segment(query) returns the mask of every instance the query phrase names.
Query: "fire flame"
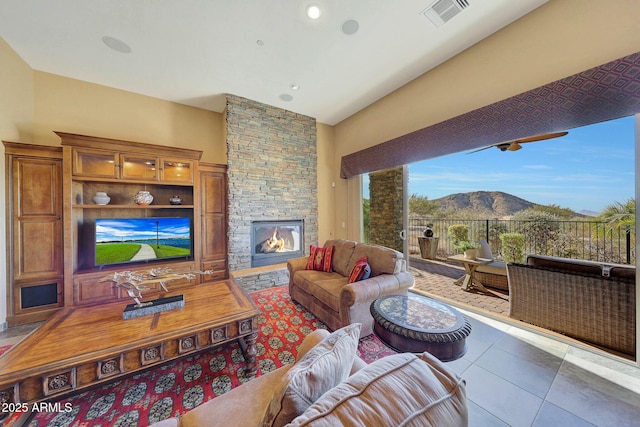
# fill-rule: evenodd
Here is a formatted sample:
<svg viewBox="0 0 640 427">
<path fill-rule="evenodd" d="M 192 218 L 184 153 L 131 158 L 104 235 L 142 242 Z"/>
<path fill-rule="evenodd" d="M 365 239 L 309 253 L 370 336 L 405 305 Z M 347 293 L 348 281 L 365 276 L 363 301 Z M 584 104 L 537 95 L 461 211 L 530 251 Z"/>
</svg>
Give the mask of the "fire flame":
<svg viewBox="0 0 640 427">
<path fill-rule="evenodd" d="M 285 249 L 285 242 L 283 238 L 282 237 L 278 238 L 277 233 L 277 228 L 273 233 L 271 238 L 267 239 L 265 242 L 269 249 L 270 249 L 269 252 L 283 252 Z"/>
</svg>

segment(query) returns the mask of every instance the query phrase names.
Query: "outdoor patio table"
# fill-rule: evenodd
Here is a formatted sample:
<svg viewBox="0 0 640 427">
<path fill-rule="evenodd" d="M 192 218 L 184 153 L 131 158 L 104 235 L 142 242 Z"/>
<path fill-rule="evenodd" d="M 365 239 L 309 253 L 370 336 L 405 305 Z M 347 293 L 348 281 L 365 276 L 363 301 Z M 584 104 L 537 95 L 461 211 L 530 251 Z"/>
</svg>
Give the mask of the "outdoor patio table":
<svg viewBox="0 0 640 427">
<path fill-rule="evenodd" d="M 476 268 L 481 265 L 490 263 L 492 260 L 488 259 L 478 258 L 473 259 L 467 258 L 462 254 L 449 256 L 447 259 L 462 264 L 465 270 L 465 275 L 454 282 L 457 285 L 461 285 L 462 290 L 469 291 L 475 288 L 483 292 L 488 293 L 490 292 L 480 281 L 475 275 Z"/>
</svg>

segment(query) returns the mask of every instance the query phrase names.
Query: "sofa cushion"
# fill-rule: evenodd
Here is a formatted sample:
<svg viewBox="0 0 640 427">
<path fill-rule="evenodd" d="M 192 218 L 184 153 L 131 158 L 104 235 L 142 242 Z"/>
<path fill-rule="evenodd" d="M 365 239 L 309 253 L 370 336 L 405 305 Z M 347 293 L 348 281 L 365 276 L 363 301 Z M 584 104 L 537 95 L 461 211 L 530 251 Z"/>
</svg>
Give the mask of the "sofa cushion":
<svg viewBox="0 0 640 427">
<path fill-rule="evenodd" d="M 586 261 L 569 259 L 557 257 L 534 255 L 529 255 L 526 260 L 526 264 L 531 266 L 561 270 L 565 270 L 568 272 L 587 274 L 592 274 L 601 275 L 602 269 L 600 265 Z"/>
<path fill-rule="evenodd" d="M 371 269 L 368 263 L 366 256 L 362 256 L 356 263 L 351 271 L 348 279 L 348 283 L 352 283 L 369 278 L 371 273 Z"/>
<path fill-rule="evenodd" d="M 335 247 L 333 258 L 333 271 L 337 272 L 343 276 L 348 277 L 351 270 L 347 268 L 350 261 L 357 243 L 349 240 L 335 239 L 336 240 L 327 240 L 324 247 L 331 246 Z"/>
<path fill-rule="evenodd" d="M 349 420 L 349 425 L 360 426 L 421 426 L 425 425 L 438 426 L 468 426 L 465 381 L 450 371 L 434 357 L 427 353 L 418 356 L 411 353 L 401 353 L 380 359 L 363 368 L 325 394 L 288 426 L 329 426 L 344 425 L 344 420 Z M 389 392 L 393 390 L 393 397 L 389 398 Z"/>
<path fill-rule="evenodd" d="M 332 261 L 334 249 L 334 246 L 319 247 L 315 245 L 310 245 L 310 254 L 306 268 L 308 270 L 312 270 L 328 272 L 332 272 Z"/>
<path fill-rule="evenodd" d="M 538 255 L 528 255 L 526 262 L 527 265 L 572 273 L 603 276 L 628 279 L 632 280 L 635 279 L 635 266 L 629 265 L 606 263 L 600 263 L 592 261 L 580 260 L 557 257 Z"/>
<path fill-rule="evenodd" d="M 347 284 L 348 278 L 337 273 L 328 273 L 309 270 L 298 270 L 293 279 L 295 284 L 306 293 L 313 296 L 324 304 L 328 306 L 334 311 L 339 312 L 341 291 L 343 286 Z"/>
<path fill-rule="evenodd" d="M 322 395 L 346 379 L 350 373 L 356 355 L 361 326 L 358 322 L 340 329 L 332 333 L 308 352 L 284 375 L 279 383 L 274 389 L 271 401 L 264 416 L 262 426 L 283 426 L 305 411 L 310 406 Z"/>
<path fill-rule="evenodd" d="M 401 271 L 404 264 L 404 258 L 403 254 L 392 249 L 380 246 L 363 244 L 358 244 L 353 253 L 352 258 L 347 267 L 347 270 L 350 274 L 358 259 L 367 255 L 368 262 L 371 267 L 371 277 L 377 276 L 383 274 L 395 274 Z M 346 276 L 350 275 L 347 272 Z"/>
</svg>

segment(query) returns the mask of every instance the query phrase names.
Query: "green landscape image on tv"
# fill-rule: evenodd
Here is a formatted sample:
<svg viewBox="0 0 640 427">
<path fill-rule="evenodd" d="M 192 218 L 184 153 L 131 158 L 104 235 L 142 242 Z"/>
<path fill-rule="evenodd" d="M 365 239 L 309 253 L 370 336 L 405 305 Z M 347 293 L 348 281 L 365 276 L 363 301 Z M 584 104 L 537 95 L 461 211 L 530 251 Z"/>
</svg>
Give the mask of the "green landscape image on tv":
<svg viewBox="0 0 640 427">
<path fill-rule="evenodd" d="M 144 262 L 174 258 L 187 258 L 191 256 L 192 241 L 191 236 L 191 223 L 190 218 L 179 217 L 171 218 L 159 217 L 155 218 L 132 218 L 96 219 L 95 228 L 95 241 L 96 265 L 104 265 L 137 262 Z"/>
</svg>

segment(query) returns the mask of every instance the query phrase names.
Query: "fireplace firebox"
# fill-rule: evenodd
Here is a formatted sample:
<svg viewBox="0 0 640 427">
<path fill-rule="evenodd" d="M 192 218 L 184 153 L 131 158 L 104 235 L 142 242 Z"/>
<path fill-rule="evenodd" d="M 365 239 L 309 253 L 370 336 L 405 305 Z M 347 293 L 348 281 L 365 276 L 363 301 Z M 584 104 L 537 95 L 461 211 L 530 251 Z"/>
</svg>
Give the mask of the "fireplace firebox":
<svg viewBox="0 0 640 427">
<path fill-rule="evenodd" d="M 300 257 L 304 255 L 304 220 L 273 220 L 269 221 L 252 221 L 251 226 L 252 267 L 256 267 L 282 263 L 291 258 Z"/>
</svg>

